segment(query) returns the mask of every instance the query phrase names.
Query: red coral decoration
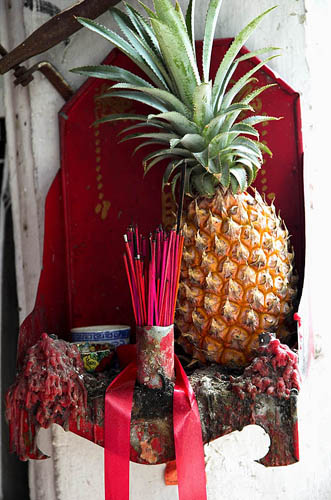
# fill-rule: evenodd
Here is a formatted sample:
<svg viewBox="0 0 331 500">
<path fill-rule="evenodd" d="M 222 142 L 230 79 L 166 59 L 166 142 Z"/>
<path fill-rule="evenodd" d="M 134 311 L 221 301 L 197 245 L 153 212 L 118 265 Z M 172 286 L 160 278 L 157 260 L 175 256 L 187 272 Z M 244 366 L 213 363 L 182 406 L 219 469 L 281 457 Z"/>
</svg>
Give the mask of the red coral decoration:
<svg viewBox="0 0 331 500">
<path fill-rule="evenodd" d="M 77 347 L 61 340 L 54 341 L 44 332 L 39 341 L 33 346 L 28 349 L 23 368 L 15 382 L 9 389 L 6 395 L 6 417 L 9 423 L 10 431 L 10 441 L 11 451 L 17 453 L 21 460 L 26 460 L 30 458 L 48 458 L 38 450 L 34 439 L 36 431 L 39 427 L 48 428 L 53 422 L 66 427 L 70 419 L 78 420 L 86 416 L 87 400 L 87 393 L 83 380 L 84 367 Z"/>
<path fill-rule="evenodd" d="M 278 339 L 272 339 L 267 346 L 261 346 L 259 349 L 259 354 L 245 370 L 242 377 L 230 377 L 230 382 L 235 393 L 243 400 L 248 392 L 254 401 L 256 395 L 263 393 L 281 398 L 289 399 L 292 389 L 300 390 L 300 375 L 298 367 L 298 357 L 287 345 L 281 344 Z"/>
</svg>

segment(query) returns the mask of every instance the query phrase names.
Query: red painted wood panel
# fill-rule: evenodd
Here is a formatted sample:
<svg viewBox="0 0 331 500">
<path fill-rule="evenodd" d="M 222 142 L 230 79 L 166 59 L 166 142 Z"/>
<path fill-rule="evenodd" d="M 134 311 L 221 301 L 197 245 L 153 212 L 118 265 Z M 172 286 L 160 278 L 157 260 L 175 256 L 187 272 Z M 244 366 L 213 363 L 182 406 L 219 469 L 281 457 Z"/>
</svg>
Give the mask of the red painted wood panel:
<svg viewBox="0 0 331 500">
<path fill-rule="evenodd" d="M 61 172 L 54 181 L 46 202 L 45 233 L 43 267 L 34 312 L 23 322 L 20 332 L 18 357 L 21 361 L 27 348 L 38 340 L 41 331 L 47 331 L 68 339 L 71 327 L 95 324 L 133 324 L 129 294 L 122 262 L 123 244 L 122 234 L 133 220 L 146 234 L 162 221 L 167 222 L 175 208 L 168 196 L 161 195 L 162 163 L 157 166 L 143 179 L 142 157 L 148 152 L 146 148 L 132 158 L 132 153 L 137 141 L 118 144 L 118 133 L 132 122 L 107 123 L 94 128 L 91 123 L 105 114 L 129 111 L 148 112 L 148 107 L 120 99 L 97 99 L 110 86 L 108 81 L 89 79 L 59 113 L 61 136 Z M 274 154 L 272 159 L 267 158 L 255 185 L 270 201 L 274 198 L 289 229 L 295 249 L 297 266 L 302 280 L 304 272 L 304 218 L 302 148 L 299 95 L 268 69 L 264 68 L 257 73 L 259 86 L 268 83 L 278 83 L 256 99 L 253 104 L 258 112 L 273 116 L 283 116 L 282 120 L 260 125 L 261 140 L 265 141 Z M 213 56 L 212 75 L 216 69 L 231 40 L 216 40 Z M 133 64 L 115 48 L 104 62 L 118 65 L 133 70 Z M 235 74 L 235 80 L 259 61 L 255 58 L 241 63 Z M 196 49 L 201 55 L 201 42 Z"/>
</svg>

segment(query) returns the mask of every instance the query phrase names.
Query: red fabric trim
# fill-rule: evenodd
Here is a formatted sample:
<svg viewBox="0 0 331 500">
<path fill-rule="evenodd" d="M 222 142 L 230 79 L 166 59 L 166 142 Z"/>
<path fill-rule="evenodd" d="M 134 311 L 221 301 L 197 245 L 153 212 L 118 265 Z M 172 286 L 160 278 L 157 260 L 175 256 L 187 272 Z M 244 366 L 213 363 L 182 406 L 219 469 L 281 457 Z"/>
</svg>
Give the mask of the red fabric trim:
<svg viewBox="0 0 331 500">
<path fill-rule="evenodd" d="M 105 396 L 105 421 L 104 426 L 105 430 L 104 449 L 104 469 L 105 491 L 105 500 L 129 500 L 129 472 L 130 450 L 130 428 L 133 394 L 136 378 L 137 368 L 135 363 L 130 363 L 117 377 L 108 387 Z"/>
<path fill-rule="evenodd" d="M 178 480 L 178 491 L 180 500 L 207 500 L 206 491 L 206 480 L 204 454 L 200 416 L 198 407 L 194 393 L 187 376 L 176 355 L 175 357 L 176 382 L 174 391 L 173 408 L 174 434 L 176 457 Z"/>
</svg>

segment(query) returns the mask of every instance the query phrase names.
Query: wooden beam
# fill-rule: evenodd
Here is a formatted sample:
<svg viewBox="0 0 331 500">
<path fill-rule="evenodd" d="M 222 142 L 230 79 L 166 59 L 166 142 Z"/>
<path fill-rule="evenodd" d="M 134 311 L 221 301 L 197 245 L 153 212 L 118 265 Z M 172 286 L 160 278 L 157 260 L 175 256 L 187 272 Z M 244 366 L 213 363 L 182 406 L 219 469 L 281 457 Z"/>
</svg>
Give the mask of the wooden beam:
<svg viewBox="0 0 331 500">
<path fill-rule="evenodd" d="M 23 42 L 6 55 L 0 61 L 0 73 L 4 74 L 19 64 L 35 56 L 44 52 L 58 44 L 83 27 L 76 21 L 75 17 L 80 16 L 95 19 L 112 6 L 118 4 L 120 0 L 86 0 L 82 0 L 54 16 L 36 30 Z"/>
</svg>

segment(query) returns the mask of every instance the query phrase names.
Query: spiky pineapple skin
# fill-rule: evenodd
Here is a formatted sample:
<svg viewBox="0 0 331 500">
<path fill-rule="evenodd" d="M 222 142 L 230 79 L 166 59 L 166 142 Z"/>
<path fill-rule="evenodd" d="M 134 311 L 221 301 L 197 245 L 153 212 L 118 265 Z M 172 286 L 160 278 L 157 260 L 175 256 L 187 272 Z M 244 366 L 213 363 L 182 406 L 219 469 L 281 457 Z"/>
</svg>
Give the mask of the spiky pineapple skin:
<svg viewBox="0 0 331 500">
<path fill-rule="evenodd" d="M 212 198 L 201 197 L 191 202 L 188 208 L 184 225 L 185 240 L 176 318 L 176 322 L 181 334 L 178 340 L 185 350 L 203 362 L 214 362 L 230 366 L 247 365 L 252 358 L 254 350 L 258 347 L 260 333 L 267 331 L 275 332 L 278 327 L 281 332 L 285 321 L 292 312 L 294 299 L 296 295 L 296 276 L 293 271 L 293 254 L 288 247 L 288 233 L 281 220 L 276 214 L 274 205 L 269 206 L 255 190 L 254 197 L 246 192 L 234 195 L 230 191 L 224 192 L 220 187 Z"/>
</svg>

